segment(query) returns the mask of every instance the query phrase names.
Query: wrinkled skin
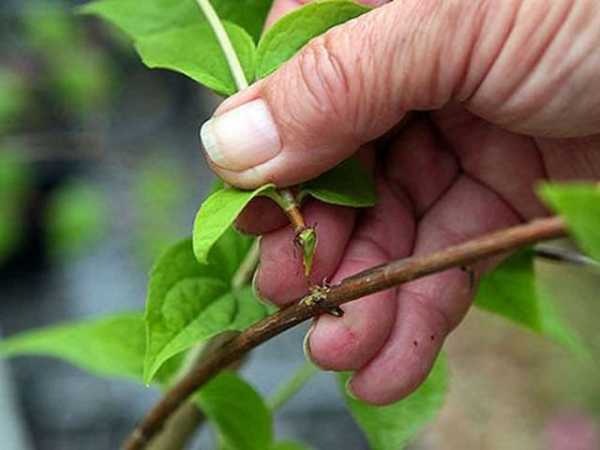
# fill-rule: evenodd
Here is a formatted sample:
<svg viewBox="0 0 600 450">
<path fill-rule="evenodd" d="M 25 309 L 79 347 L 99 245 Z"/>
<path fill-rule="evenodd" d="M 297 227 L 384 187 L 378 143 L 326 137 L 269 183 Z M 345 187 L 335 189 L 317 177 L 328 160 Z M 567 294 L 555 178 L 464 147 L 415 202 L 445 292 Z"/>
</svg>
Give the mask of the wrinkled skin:
<svg viewBox="0 0 600 450">
<path fill-rule="evenodd" d="M 211 164 L 224 180 L 247 189 L 271 180 L 284 187 L 318 175 L 356 151 L 376 176 L 379 199 L 377 207 L 362 212 L 309 200 L 303 208 L 308 224 L 316 224 L 320 242 L 310 283 L 304 278 L 301 258 L 293 243 L 293 234 L 281 212 L 264 198 L 253 202 L 238 221 L 239 229 L 262 236 L 260 267 L 255 281 L 261 296 L 281 306 L 305 294 L 308 285 L 328 279 L 334 282 L 372 266 L 414 254 L 428 253 L 482 234 L 548 214 L 534 193 L 536 184 L 544 180 L 600 180 L 600 4 L 595 0 L 421 0 L 402 0 L 385 5 L 314 40 L 299 55 L 267 79 L 226 101 L 215 114 L 220 115 L 258 97 L 266 102 L 277 126 L 282 149 L 274 159 L 247 170 L 235 171 Z M 308 345 L 311 359 L 323 369 L 356 371 L 349 387 L 357 397 L 373 404 L 388 404 L 409 394 L 424 381 L 448 333 L 460 323 L 475 296 L 467 273 L 456 268 L 346 305 L 344 318 L 321 316 L 311 330 Z M 293 0 L 276 0 L 268 23 L 304 2 Z M 481 262 L 473 267 L 477 279 L 499 260 Z M 387 2 L 371 1 L 376 7 Z M 406 116 L 407 111 L 423 111 Z"/>
</svg>

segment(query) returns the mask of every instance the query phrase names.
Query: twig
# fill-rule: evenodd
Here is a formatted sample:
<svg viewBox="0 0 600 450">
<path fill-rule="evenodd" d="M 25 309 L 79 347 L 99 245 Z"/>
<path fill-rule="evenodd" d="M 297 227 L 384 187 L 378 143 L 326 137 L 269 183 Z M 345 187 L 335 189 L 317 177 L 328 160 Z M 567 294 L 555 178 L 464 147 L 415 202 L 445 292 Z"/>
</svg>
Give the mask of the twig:
<svg viewBox="0 0 600 450">
<path fill-rule="evenodd" d="M 148 450 L 180 450 L 184 449 L 196 432 L 199 426 L 203 423 L 204 419 L 203 415 L 195 404 L 188 401 L 179 408 L 166 423 L 164 428 L 148 446 Z"/>
<path fill-rule="evenodd" d="M 251 280 L 258 264 L 260 256 L 260 252 L 259 237 L 253 242 L 251 247 L 232 279 L 231 285 L 234 290 L 242 288 L 245 285 Z"/>
<path fill-rule="evenodd" d="M 600 268 L 600 262 L 581 254 L 577 252 L 574 252 L 559 248 L 546 246 L 539 246 L 534 249 L 536 257 L 547 260 L 552 261 L 580 266 L 589 266 L 597 269 Z"/>
<path fill-rule="evenodd" d="M 359 298 L 423 277 L 452 268 L 465 266 L 481 260 L 539 242 L 566 236 L 567 228 L 563 220 L 557 217 L 552 217 L 492 233 L 429 255 L 413 257 L 396 261 L 373 268 L 350 277 L 339 284 L 329 287 L 320 302 L 302 300 L 298 303 L 282 310 L 258 322 L 230 341 L 204 361 L 200 368 L 179 381 L 147 415 L 123 445 L 126 450 L 141 450 L 161 428 L 165 422 L 181 405 L 192 394 L 231 363 L 238 360 L 250 350 L 291 328 L 323 312 Z"/>
</svg>

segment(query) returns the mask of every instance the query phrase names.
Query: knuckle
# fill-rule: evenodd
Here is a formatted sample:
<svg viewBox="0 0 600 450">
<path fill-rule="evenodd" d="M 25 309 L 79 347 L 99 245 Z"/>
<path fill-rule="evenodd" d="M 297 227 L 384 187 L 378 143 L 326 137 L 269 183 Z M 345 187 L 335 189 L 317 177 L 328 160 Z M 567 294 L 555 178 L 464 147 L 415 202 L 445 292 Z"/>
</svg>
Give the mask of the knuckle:
<svg viewBox="0 0 600 450">
<path fill-rule="evenodd" d="M 300 54 L 297 60 L 297 68 L 300 86 L 307 96 L 306 100 L 317 113 L 329 122 L 333 119 L 338 119 L 340 124 L 347 123 L 349 116 L 348 100 L 350 92 L 351 69 L 346 61 L 342 43 L 333 33 L 328 33 L 311 41 Z"/>
</svg>

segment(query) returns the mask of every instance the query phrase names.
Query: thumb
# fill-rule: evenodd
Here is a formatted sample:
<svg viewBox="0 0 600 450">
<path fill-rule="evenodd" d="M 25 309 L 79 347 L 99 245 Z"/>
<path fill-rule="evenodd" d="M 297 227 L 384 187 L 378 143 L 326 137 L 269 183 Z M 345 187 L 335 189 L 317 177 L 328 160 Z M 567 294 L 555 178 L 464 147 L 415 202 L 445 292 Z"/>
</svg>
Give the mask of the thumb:
<svg viewBox="0 0 600 450">
<path fill-rule="evenodd" d="M 493 35 L 503 36 L 511 25 L 507 4 L 516 5 L 520 1 L 492 2 L 481 0 L 422 0 L 390 3 L 336 28 L 313 40 L 294 58 L 273 74 L 223 103 L 214 117 L 202 127 L 201 136 L 211 166 L 226 182 L 244 188 L 252 188 L 270 181 L 281 187 L 294 184 L 319 175 L 351 155 L 362 145 L 380 136 L 399 122 L 407 111 L 440 107 L 461 91 L 460 84 L 478 85 L 489 62 L 480 59 L 473 70 L 469 70 L 469 60 L 483 22 L 489 22 L 490 32 L 478 47 L 483 46 L 486 54 L 493 54 L 501 44 Z M 487 14 L 488 4 L 494 4 L 494 14 Z"/>
</svg>

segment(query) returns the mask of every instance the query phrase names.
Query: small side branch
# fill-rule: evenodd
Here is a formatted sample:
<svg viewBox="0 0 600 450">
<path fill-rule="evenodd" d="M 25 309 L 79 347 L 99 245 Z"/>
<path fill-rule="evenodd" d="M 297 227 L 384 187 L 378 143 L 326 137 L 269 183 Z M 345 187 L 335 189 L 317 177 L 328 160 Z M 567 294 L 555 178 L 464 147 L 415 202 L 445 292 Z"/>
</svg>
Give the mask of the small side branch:
<svg viewBox="0 0 600 450">
<path fill-rule="evenodd" d="M 600 262 L 579 253 L 560 248 L 547 246 L 539 246 L 535 248 L 535 256 L 541 259 L 580 266 L 585 266 L 600 269 Z"/>
<path fill-rule="evenodd" d="M 167 419 L 197 390 L 222 370 L 254 348 L 287 330 L 319 314 L 325 309 L 332 309 L 351 301 L 420 278 L 452 268 L 467 266 L 481 260 L 540 242 L 567 236 L 567 227 L 563 220 L 557 217 L 551 217 L 489 234 L 429 255 L 419 256 L 396 261 L 373 268 L 350 277 L 338 284 L 330 287 L 327 296 L 318 303 L 301 301 L 270 316 L 252 326 L 205 359 L 199 367 L 179 381 L 148 414 L 124 444 L 126 450 L 142 450 L 162 427 Z"/>
</svg>

